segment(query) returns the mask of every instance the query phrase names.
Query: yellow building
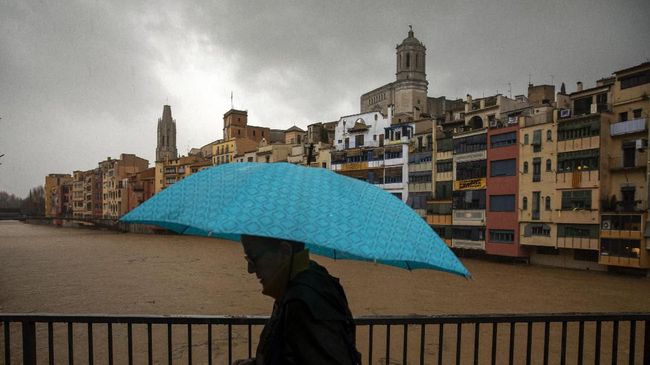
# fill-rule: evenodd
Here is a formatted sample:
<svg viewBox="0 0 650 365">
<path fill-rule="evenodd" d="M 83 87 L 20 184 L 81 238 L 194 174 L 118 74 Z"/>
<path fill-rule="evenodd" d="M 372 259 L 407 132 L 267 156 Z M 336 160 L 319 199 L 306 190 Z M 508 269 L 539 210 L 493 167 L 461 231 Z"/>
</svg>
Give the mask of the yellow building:
<svg viewBox="0 0 650 365">
<path fill-rule="evenodd" d="M 156 193 L 173 184 L 198 171 L 211 165 L 210 159 L 205 158 L 198 154 L 197 155 L 183 156 L 176 159 L 156 162 L 155 171 L 154 188 Z"/>
<path fill-rule="evenodd" d="M 50 174 L 45 177 L 45 183 L 44 187 L 45 195 L 45 217 L 58 217 L 65 216 L 72 214 L 72 210 L 70 198 L 73 177 L 69 174 Z"/>
<path fill-rule="evenodd" d="M 85 198 L 85 192 L 84 188 L 85 180 L 85 173 L 82 171 L 73 171 L 72 196 L 72 212 L 74 217 L 83 217 L 85 210 L 84 202 Z"/>
<path fill-rule="evenodd" d="M 601 193 L 602 201 L 600 219 L 600 248 L 599 263 L 607 265 L 650 269 L 650 257 L 648 246 L 647 220 L 648 198 L 648 130 L 647 121 L 650 114 L 650 62 L 646 62 L 636 66 L 614 72 L 611 98 L 605 108 L 611 110 L 612 118 L 604 133 L 612 140 L 602 154 L 604 169 L 609 173 L 601 178 Z"/>
<path fill-rule="evenodd" d="M 117 218 L 126 213 L 127 209 L 127 205 L 123 204 L 122 197 L 126 192 L 127 187 L 125 183 L 128 179 L 128 175 L 144 170 L 148 168 L 148 160 L 140 158 L 133 154 L 121 154 L 119 159 L 111 159 L 110 157 L 106 160 L 99 163 L 99 167 L 102 172 L 102 214 L 104 218 Z"/>
<path fill-rule="evenodd" d="M 255 162 L 271 163 L 278 162 L 286 162 L 291 150 L 292 145 L 278 143 L 272 144 L 268 144 L 263 140 L 259 145 L 256 154 Z"/>
<path fill-rule="evenodd" d="M 234 138 L 227 140 L 219 140 L 214 143 L 212 153 L 212 165 L 218 165 L 235 161 L 235 157 L 256 150 L 258 145 L 256 141 L 244 137 L 240 138 Z"/>
<path fill-rule="evenodd" d="M 547 253 L 555 256 L 554 261 L 563 262 L 562 266 L 570 266 L 583 268 L 600 269 L 597 264 L 599 245 L 599 212 L 601 205 L 601 191 L 606 188 L 608 172 L 604 167 L 606 158 L 602 158 L 610 143 L 607 131 L 611 118 L 611 111 L 607 106 L 611 98 L 611 89 L 612 83 L 610 79 L 598 80 L 596 87 L 582 90 L 582 83 L 578 84 L 577 91 L 569 95 L 571 109 L 560 109 L 557 124 L 556 148 L 557 152 L 555 193 L 551 198 L 556 210 L 553 219 L 556 223 L 557 229 L 556 250 Z"/>
</svg>

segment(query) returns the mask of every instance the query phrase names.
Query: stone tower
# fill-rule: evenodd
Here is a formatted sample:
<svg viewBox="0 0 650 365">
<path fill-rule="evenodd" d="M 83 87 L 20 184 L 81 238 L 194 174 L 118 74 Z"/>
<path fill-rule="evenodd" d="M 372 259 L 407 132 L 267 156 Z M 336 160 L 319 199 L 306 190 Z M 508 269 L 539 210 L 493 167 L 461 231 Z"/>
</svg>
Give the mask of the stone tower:
<svg viewBox="0 0 650 365">
<path fill-rule="evenodd" d="M 156 161 L 161 161 L 175 159 L 177 158 L 176 137 L 176 121 L 172 118 L 171 107 L 168 105 L 164 105 L 162 118 L 158 118 L 157 137 Z"/>
<path fill-rule="evenodd" d="M 427 99 L 428 83 L 426 79 L 425 65 L 426 63 L 426 47 L 415 37 L 411 25 L 407 37 L 396 48 L 396 68 L 395 99 L 396 113 L 427 113 Z"/>
</svg>

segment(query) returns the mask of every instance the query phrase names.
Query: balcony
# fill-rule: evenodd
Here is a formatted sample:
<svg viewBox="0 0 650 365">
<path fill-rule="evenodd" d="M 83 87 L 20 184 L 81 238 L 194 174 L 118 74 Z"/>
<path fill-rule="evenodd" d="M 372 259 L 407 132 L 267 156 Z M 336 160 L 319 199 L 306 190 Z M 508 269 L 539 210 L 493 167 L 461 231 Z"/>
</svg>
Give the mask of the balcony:
<svg viewBox="0 0 650 365">
<path fill-rule="evenodd" d="M 624 158 L 624 156 L 616 156 L 608 158 L 610 171 L 625 171 L 647 169 L 647 153 L 636 150 L 633 155 L 631 154 L 629 158 Z"/>
<path fill-rule="evenodd" d="M 453 225 L 472 226 L 485 226 L 485 210 L 461 210 L 457 209 L 453 211 Z"/>
<path fill-rule="evenodd" d="M 647 130 L 646 126 L 646 122 L 645 118 L 635 119 L 626 121 L 618 122 L 610 125 L 610 136 L 616 136 L 629 134 L 643 132 Z"/>
<path fill-rule="evenodd" d="M 644 222 L 644 214 L 603 214 L 601 217 L 601 230 L 600 234 L 601 238 L 635 239 L 639 240 L 643 238 L 642 232 L 643 228 L 642 222 Z"/>
<path fill-rule="evenodd" d="M 452 247 L 456 248 L 467 249 L 481 250 L 485 250 L 485 242 L 484 240 L 480 241 L 468 240 L 458 239 L 452 238 Z"/>
</svg>

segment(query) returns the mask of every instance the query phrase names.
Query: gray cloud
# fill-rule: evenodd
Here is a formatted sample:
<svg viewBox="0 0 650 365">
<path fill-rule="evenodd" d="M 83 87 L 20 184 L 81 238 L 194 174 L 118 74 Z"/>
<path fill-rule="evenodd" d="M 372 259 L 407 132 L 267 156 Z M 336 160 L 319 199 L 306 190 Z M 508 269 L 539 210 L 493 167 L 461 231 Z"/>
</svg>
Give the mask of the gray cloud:
<svg viewBox="0 0 650 365">
<path fill-rule="evenodd" d="M 135 153 L 152 160 L 155 148 L 155 127 L 164 103 L 169 103 L 178 122 L 178 148 L 182 152 L 221 137 L 221 116 L 230 106 L 230 91 L 234 91 L 235 107 L 248 109 L 251 123 L 284 129 L 294 124 L 305 127 L 309 122 L 335 120 L 340 116 L 358 112 L 360 94 L 394 80 L 394 48 L 406 35 L 408 24 L 413 24 L 416 35 L 427 47 L 427 68 L 430 96 L 464 97 L 467 92 L 477 96 L 504 93 L 522 94 L 530 77 L 533 83 L 565 83 L 572 92 L 576 81 L 583 81 L 587 87 L 613 71 L 643 62 L 650 56 L 647 46 L 650 42 L 650 5 L 645 1 L 529 1 L 499 0 L 486 2 L 452 1 L 264 1 L 132 2 L 32 1 L 0 3 L 0 154 L 5 153 L 0 166 L 0 189 L 23 195 L 34 185 L 42 184 L 47 173 L 94 168 L 99 160 L 124 152 Z"/>
</svg>

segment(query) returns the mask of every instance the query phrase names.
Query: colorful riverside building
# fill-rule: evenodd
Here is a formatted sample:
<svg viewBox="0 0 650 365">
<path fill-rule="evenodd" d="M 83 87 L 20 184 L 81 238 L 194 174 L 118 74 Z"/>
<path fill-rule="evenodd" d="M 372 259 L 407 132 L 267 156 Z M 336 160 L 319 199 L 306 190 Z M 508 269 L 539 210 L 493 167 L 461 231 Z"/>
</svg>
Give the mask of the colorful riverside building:
<svg viewBox="0 0 650 365">
<path fill-rule="evenodd" d="M 128 211 L 125 196 L 127 192 L 127 187 L 124 181 L 128 178 L 128 175 L 144 170 L 148 168 L 148 160 L 139 157 L 133 154 L 121 154 L 119 159 L 111 159 L 109 156 L 106 160 L 99 163 L 99 168 L 102 172 L 102 216 L 105 218 L 118 218 Z"/>
<path fill-rule="evenodd" d="M 387 178 L 386 174 L 385 157 L 386 128 L 390 127 L 392 116 L 392 108 L 389 108 L 387 116 L 379 111 L 356 114 L 341 117 L 336 126 L 334 137 L 334 149 L 331 153 L 331 169 L 338 173 L 370 183 L 386 189 L 397 197 L 402 199 L 403 189 L 402 179 L 403 173 L 401 166 L 390 170 Z M 395 159 L 402 159 L 402 145 L 393 144 L 388 151 L 388 157 L 393 162 L 390 166 L 396 166 Z"/>
<path fill-rule="evenodd" d="M 72 215 L 72 176 L 69 174 L 50 174 L 46 176 L 44 188 L 45 194 L 45 217 L 59 217 Z"/>
<path fill-rule="evenodd" d="M 519 188 L 519 196 L 517 202 L 519 233 L 520 244 L 525 247 L 531 260 L 543 264 L 557 265 L 561 263 L 545 261 L 546 253 L 555 251 L 557 244 L 557 235 L 556 212 L 561 205 L 556 197 L 557 133 L 557 108 L 569 108 L 569 97 L 563 92 L 558 93 L 556 99 L 553 95 L 555 87 L 546 85 L 534 86 L 529 84 L 529 100 L 533 109 L 531 114 L 519 118 L 518 142 L 519 154 L 517 169 Z M 535 97 L 536 91 L 542 92 L 542 97 Z"/>
<path fill-rule="evenodd" d="M 601 177 L 601 182 L 606 184 L 601 190 L 600 231 L 600 247 L 598 262 L 604 265 L 644 269 L 650 268 L 650 231 L 648 221 L 648 195 L 650 191 L 648 183 L 648 164 L 650 163 L 648 151 L 648 118 L 650 114 L 650 62 L 646 62 L 639 65 L 614 72 L 611 86 L 611 97 L 605 106 L 596 104 L 596 109 L 605 109 L 610 111 L 610 125 L 600 132 L 609 136 L 610 140 L 606 150 L 602 150 L 601 163 L 608 172 Z"/>
<path fill-rule="evenodd" d="M 515 204 L 517 192 L 516 178 L 502 174 L 517 158 L 517 148 L 506 148 L 511 141 L 513 132 L 516 137 L 517 117 L 526 111 L 529 105 L 524 96 L 511 99 L 499 94 L 494 96 L 474 100 L 469 94 L 465 104 L 464 125 L 455 129 L 452 138 L 453 151 L 452 234 L 452 248 L 479 250 L 501 255 L 518 256 L 522 254 L 518 246 L 516 220 L 505 222 L 500 220 L 507 217 L 516 218 Z M 495 173 L 490 179 L 495 179 L 488 195 L 488 155 L 494 155 Z M 488 228 L 490 221 L 488 213 L 490 207 L 488 201 L 492 202 L 494 228 Z M 505 182 L 515 185 L 495 186 Z M 503 129 L 488 133 L 492 129 Z"/>
</svg>

